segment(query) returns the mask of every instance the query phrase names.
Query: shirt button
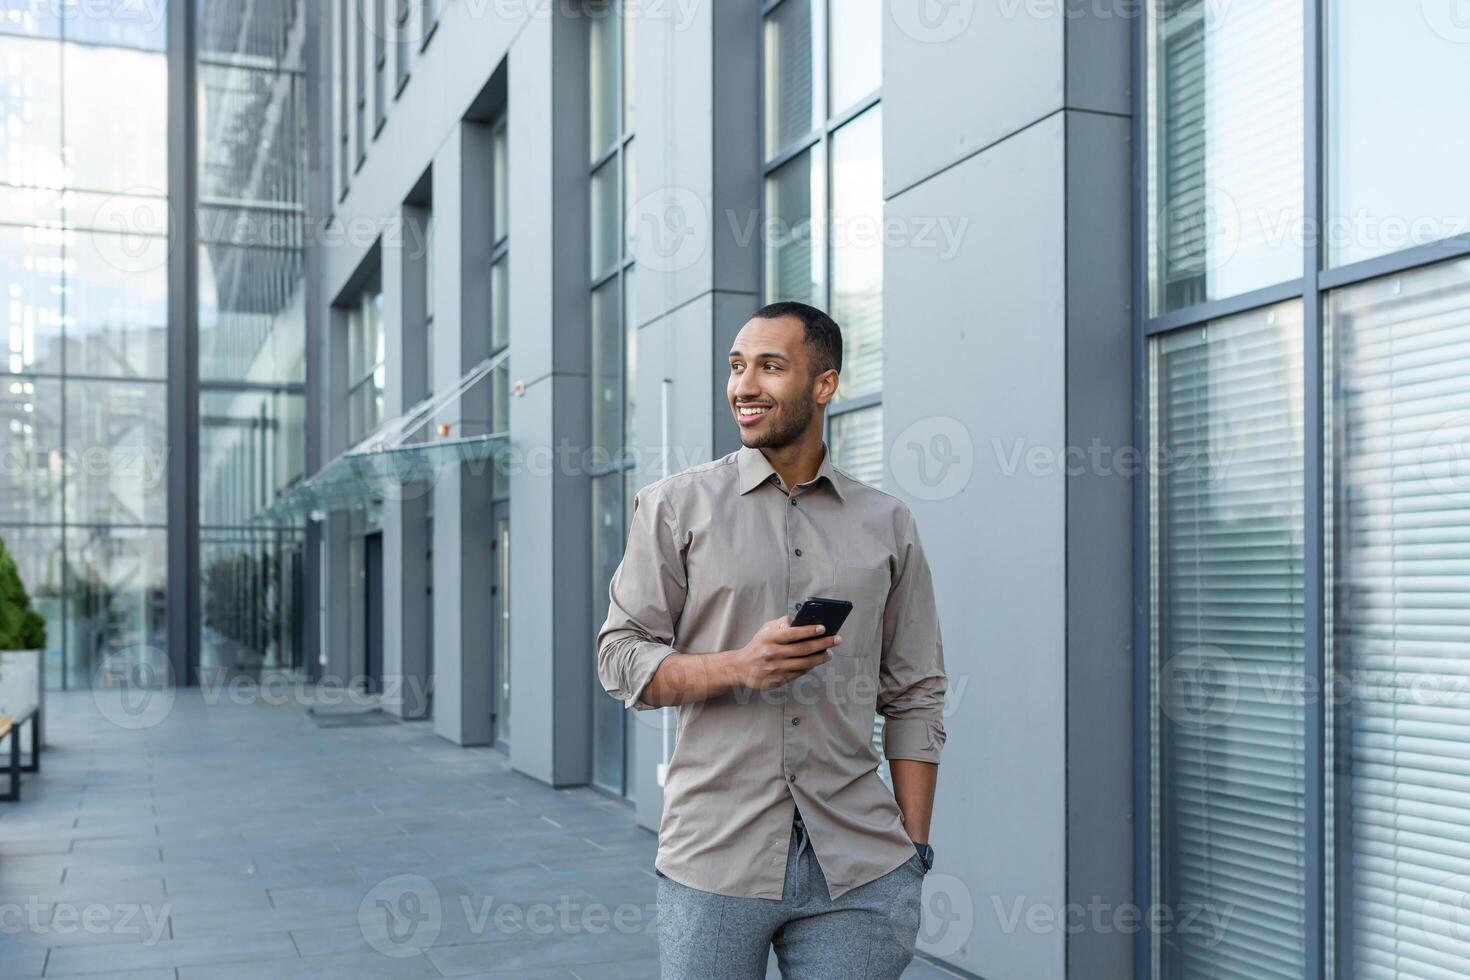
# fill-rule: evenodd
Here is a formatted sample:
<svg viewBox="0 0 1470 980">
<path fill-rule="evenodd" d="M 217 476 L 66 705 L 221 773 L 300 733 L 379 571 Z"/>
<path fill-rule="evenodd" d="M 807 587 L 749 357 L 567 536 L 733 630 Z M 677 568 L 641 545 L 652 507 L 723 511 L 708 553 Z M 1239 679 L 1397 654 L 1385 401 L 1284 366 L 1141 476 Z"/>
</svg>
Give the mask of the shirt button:
<svg viewBox="0 0 1470 980">
<path fill-rule="evenodd" d="M 796 609 L 798 612 L 801 608 L 802 604 L 800 603 L 795 603 L 793 607 L 795 611 Z"/>
<path fill-rule="evenodd" d="M 788 773 L 787 776 L 788 781 L 794 783 L 797 777 L 795 773 Z"/>
<path fill-rule="evenodd" d="M 790 501 L 790 505 L 794 507 L 798 505 L 797 499 L 793 497 Z"/>
<path fill-rule="evenodd" d="M 799 726 L 800 722 L 800 718 L 793 718 L 790 723 L 794 726 Z"/>
<path fill-rule="evenodd" d="M 799 549 L 795 549 L 794 553 L 796 557 L 802 557 L 802 550 L 798 548 Z"/>
</svg>

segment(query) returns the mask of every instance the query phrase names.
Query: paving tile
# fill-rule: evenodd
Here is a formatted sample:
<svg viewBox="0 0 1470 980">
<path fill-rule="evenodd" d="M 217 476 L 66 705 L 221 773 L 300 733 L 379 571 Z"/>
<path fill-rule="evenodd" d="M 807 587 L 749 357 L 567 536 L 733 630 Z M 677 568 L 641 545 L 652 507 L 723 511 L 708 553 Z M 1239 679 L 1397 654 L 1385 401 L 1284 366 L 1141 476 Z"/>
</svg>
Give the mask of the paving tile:
<svg viewBox="0 0 1470 980">
<path fill-rule="evenodd" d="M 53 949 L 46 970 L 46 977 L 88 974 L 110 974 L 119 970 L 218 964 L 235 964 L 266 960 L 297 959 L 299 955 L 288 934 L 258 933 L 234 936 L 218 936 L 205 939 L 173 940 L 152 945 L 138 945 Z"/>
</svg>

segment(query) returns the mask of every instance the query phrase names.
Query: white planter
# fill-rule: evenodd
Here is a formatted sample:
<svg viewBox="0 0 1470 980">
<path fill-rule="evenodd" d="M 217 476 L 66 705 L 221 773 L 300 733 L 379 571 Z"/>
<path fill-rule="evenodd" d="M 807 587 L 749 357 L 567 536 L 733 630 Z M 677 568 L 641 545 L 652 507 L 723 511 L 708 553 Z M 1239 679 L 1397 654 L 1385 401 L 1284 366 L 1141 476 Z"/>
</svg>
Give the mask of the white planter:
<svg viewBox="0 0 1470 980">
<path fill-rule="evenodd" d="M 44 695 L 44 651 L 0 651 L 0 716 L 23 718 L 42 707 Z M 22 751 L 28 754 L 34 750 L 31 744 L 31 725 L 23 725 Z"/>
</svg>

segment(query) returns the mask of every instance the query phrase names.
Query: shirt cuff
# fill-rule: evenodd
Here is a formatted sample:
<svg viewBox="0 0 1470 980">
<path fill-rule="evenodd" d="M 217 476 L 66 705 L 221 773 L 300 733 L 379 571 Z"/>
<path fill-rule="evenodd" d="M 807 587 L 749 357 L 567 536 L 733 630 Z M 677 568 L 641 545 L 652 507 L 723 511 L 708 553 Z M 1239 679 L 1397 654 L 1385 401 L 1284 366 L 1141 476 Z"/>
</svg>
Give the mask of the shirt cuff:
<svg viewBox="0 0 1470 980">
<path fill-rule="evenodd" d="M 911 760 L 938 764 L 946 735 L 941 721 L 923 718 L 890 717 L 885 719 L 883 731 L 884 753 L 888 760 Z"/>
<path fill-rule="evenodd" d="M 632 652 L 626 673 L 629 695 L 623 699 L 626 707 L 638 710 L 653 710 L 657 706 L 646 703 L 642 698 L 645 690 L 664 659 L 676 652 L 672 646 L 652 643 L 640 643 Z"/>
</svg>

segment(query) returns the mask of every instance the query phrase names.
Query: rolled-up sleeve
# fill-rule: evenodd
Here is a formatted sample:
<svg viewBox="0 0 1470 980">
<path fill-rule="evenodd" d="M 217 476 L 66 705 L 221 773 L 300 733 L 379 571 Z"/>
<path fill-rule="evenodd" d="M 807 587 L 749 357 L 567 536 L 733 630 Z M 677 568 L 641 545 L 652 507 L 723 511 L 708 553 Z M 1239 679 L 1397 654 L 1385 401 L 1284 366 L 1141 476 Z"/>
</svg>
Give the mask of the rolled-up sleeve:
<svg viewBox="0 0 1470 980">
<path fill-rule="evenodd" d="M 905 512 L 898 528 L 898 564 L 884 613 L 882 654 L 877 709 L 884 717 L 884 754 L 889 760 L 902 759 L 938 763 L 946 735 L 943 722 L 944 702 L 948 684 L 931 573 L 912 516 Z"/>
<path fill-rule="evenodd" d="M 643 701 L 642 694 L 663 660 L 672 653 L 675 631 L 687 594 L 686 564 L 675 513 L 662 484 L 654 484 L 637 494 L 625 555 L 611 581 L 609 611 L 597 639 L 597 671 L 604 689 L 630 707 L 645 710 L 655 707 Z"/>
</svg>

